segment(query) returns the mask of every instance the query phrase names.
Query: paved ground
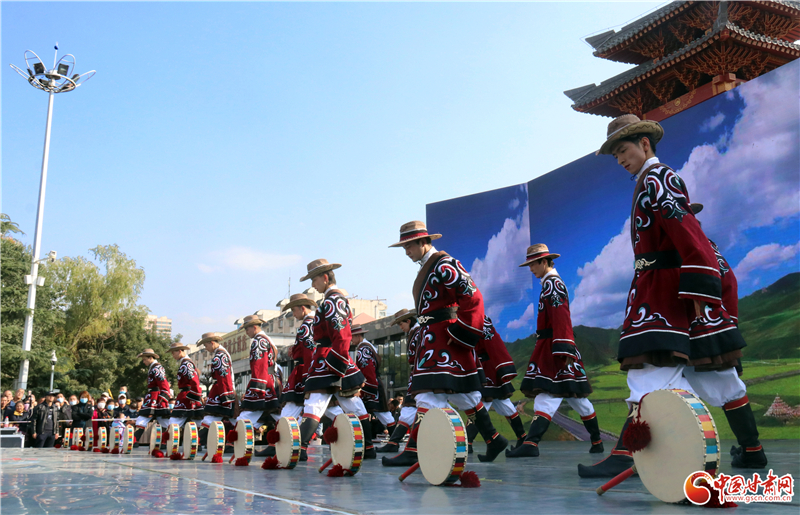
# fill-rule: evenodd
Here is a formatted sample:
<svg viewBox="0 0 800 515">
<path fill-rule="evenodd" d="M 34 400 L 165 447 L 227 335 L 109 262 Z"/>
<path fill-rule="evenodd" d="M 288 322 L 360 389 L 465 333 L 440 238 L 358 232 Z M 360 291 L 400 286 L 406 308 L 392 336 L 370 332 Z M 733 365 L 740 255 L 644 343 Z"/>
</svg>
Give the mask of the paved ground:
<svg viewBox="0 0 800 515">
<path fill-rule="evenodd" d="M 264 471 L 260 467 L 263 458 L 256 458 L 250 467 L 150 458 L 144 449 L 122 456 L 49 449 L 2 450 L 0 457 L 0 509 L 3 515 L 56 514 L 141 514 L 174 513 L 230 514 L 239 513 L 364 513 L 387 514 L 421 513 L 584 514 L 665 514 L 697 512 L 698 508 L 661 503 L 647 492 L 638 478 L 631 479 L 600 498 L 594 489 L 603 481 L 579 479 L 576 472 L 577 463 L 592 463 L 594 457 L 587 454 L 588 442 L 547 442 L 541 443 L 542 457 L 506 461 L 503 456 L 491 465 L 470 460 L 467 468 L 479 474 L 483 487 L 475 489 L 432 487 L 419 472 L 400 484 L 397 479 L 400 470 L 383 468 L 378 461 L 367 461 L 359 474 L 349 478 L 330 478 L 315 471 L 329 453 L 326 448 L 314 447 L 310 463 L 300 463 L 295 470 Z M 771 466 L 779 476 L 788 473 L 800 479 L 800 441 L 765 441 Z M 798 495 L 792 504 L 753 504 L 726 511 L 733 514 L 751 513 L 797 515 L 800 507 Z M 731 473 L 730 458 L 723 455 L 722 472 Z M 722 447 L 727 450 L 732 442 L 725 442 Z"/>
</svg>

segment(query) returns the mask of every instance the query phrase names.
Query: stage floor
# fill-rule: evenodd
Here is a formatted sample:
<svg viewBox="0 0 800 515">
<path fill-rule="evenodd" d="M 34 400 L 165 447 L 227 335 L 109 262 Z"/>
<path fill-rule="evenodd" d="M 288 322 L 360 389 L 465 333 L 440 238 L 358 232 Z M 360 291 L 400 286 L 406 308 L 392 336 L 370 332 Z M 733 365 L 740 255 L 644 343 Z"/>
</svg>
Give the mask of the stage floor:
<svg viewBox="0 0 800 515">
<path fill-rule="evenodd" d="M 483 487 L 470 489 L 429 486 L 419 471 L 401 484 L 397 479 L 402 469 L 384 467 L 377 461 L 367 461 L 355 477 L 330 478 L 316 470 L 329 454 L 326 447 L 314 446 L 309 462 L 299 464 L 295 470 L 261 470 L 262 458 L 255 458 L 249 467 L 236 467 L 226 461 L 224 465 L 199 461 L 175 461 L 151 458 L 142 447 L 130 455 L 115 455 L 48 449 L 2 449 L 0 454 L 1 488 L 0 509 L 3 514 L 25 515 L 58 513 L 81 514 L 146 514 L 171 513 L 235 514 L 250 512 L 275 514 L 286 513 L 364 513 L 387 514 L 423 513 L 570 514 L 665 514 L 697 512 L 697 507 L 664 504 L 648 493 L 638 478 L 632 478 L 599 498 L 594 490 L 605 481 L 578 478 L 577 463 L 593 463 L 599 455 L 588 455 L 586 442 L 541 442 L 541 457 L 511 460 L 501 457 L 493 464 L 482 464 L 470 457 L 467 468 L 478 473 Z M 795 479 L 800 478 L 800 441 L 764 441 L 771 467 L 777 475 L 792 474 Z M 732 513 L 797 514 L 800 498 L 797 494 L 791 504 L 742 504 Z M 722 457 L 722 471 L 731 475 L 730 456 Z M 728 450 L 733 442 L 723 442 L 722 448 Z M 482 450 L 483 444 L 476 444 L 476 451 Z"/>
</svg>

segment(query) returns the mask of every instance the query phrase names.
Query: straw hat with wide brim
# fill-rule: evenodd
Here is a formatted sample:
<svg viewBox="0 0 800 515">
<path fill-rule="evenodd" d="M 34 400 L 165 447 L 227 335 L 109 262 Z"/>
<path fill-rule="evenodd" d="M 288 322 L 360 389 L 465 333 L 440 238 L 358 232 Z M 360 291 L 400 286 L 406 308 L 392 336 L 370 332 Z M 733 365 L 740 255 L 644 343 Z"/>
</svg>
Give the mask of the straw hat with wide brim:
<svg viewBox="0 0 800 515">
<path fill-rule="evenodd" d="M 190 347 L 183 344 L 184 343 L 177 342 L 173 342 L 170 346 L 168 350 L 171 352 L 172 351 L 178 351 L 182 350 L 187 351 L 191 348 Z"/>
<path fill-rule="evenodd" d="M 537 260 L 548 257 L 552 259 L 559 258 L 561 254 L 551 253 L 545 244 L 536 244 L 528 247 L 526 254 L 526 261 L 518 267 L 526 267 Z"/>
<path fill-rule="evenodd" d="M 658 122 L 647 120 L 643 121 L 637 116 L 633 114 L 626 114 L 611 121 L 608 126 L 607 135 L 607 139 L 596 154 L 611 154 L 611 149 L 615 143 L 624 138 L 638 134 L 644 134 L 649 136 L 652 146 L 662 139 L 664 132 L 663 128 Z"/>
<path fill-rule="evenodd" d="M 704 209 L 704 205 L 701 203 L 693 203 L 689 205 L 691 209 L 693 214 L 695 214 L 695 215 L 699 213 Z"/>
<path fill-rule="evenodd" d="M 398 324 L 403 321 L 413 318 L 417 316 L 416 310 L 414 309 L 410 310 L 406 309 L 401 309 L 393 315 L 394 319 L 390 325 L 394 325 Z"/>
<path fill-rule="evenodd" d="M 357 325 L 352 327 L 351 331 L 351 335 L 355 336 L 356 335 L 362 335 L 367 333 L 366 329 L 359 325 Z"/>
<path fill-rule="evenodd" d="M 250 326 L 257 325 L 261 326 L 265 322 L 257 315 L 249 315 L 244 318 L 241 328 L 244 329 Z"/>
<path fill-rule="evenodd" d="M 294 307 L 304 305 L 314 310 L 317 306 L 312 299 L 310 299 L 306 294 L 300 293 L 291 295 L 289 301 L 282 309 L 282 311 L 288 310 Z"/>
<path fill-rule="evenodd" d="M 300 279 L 301 282 L 310 279 L 326 272 L 340 268 L 343 265 L 334 263 L 330 263 L 325 259 L 318 259 L 311 262 L 307 265 L 307 275 L 306 275 Z"/>
<path fill-rule="evenodd" d="M 149 348 L 147 348 L 139 354 L 138 353 L 137 358 L 150 357 L 157 359 L 160 357 L 156 354 L 153 349 Z"/>
<path fill-rule="evenodd" d="M 418 239 L 427 238 L 434 240 L 441 238 L 442 234 L 429 234 L 425 223 L 420 221 L 411 221 L 401 226 L 400 231 L 400 241 L 389 246 L 390 248 L 395 247 L 400 247 L 407 243 Z"/>
<path fill-rule="evenodd" d="M 197 344 L 202 345 L 209 342 L 214 341 L 220 342 L 225 334 L 220 332 L 209 332 L 203 334 L 201 338 Z"/>
</svg>

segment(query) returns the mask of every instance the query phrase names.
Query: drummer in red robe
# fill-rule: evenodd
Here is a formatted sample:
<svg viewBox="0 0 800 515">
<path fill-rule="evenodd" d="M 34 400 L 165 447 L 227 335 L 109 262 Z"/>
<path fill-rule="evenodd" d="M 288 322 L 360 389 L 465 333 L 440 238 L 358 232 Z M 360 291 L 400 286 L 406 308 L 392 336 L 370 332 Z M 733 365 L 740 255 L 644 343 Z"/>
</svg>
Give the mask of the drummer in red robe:
<svg viewBox="0 0 800 515">
<path fill-rule="evenodd" d="M 301 293 L 292 295 L 288 303 L 283 307 L 282 311 L 290 310 L 295 319 L 301 323 L 296 332 L 295 341 L 290 351 L 289 357 L 292 361 L 293 367 L 281 393 L 281 409 L 280 418 L 292 417 L 299 421 L 302 418 L 305 392 L 305 378 L 307 374 L 307 366 L 311 363 L 315 344 L 313 337 L 313 327 L 316 305 L 307 295 Z M 256 452 L 255 456 L 275 456 L 275 446 L 270 443 L 265 450 Z"/>
<path fill-rule="evenodd" d="M 396 423 L 392 414 L 389 410 L 385 391 L 379 375 L 380 367 L 380 358 L 374 345 L 365 338 L 366 330 L 360 326 L 353 326 L 351 332 L 351 346 L 355 351 L 355 359 L 356 365 L 365 376 L 365 383 L 361 391 L 361 398 L 368 412 L 373 415 L 386 427 L 390 434 L 393 433 Z"/>
<path fill-rule="evenodd" d="M 398 325 L 406 335 L 407 358 L 409 366 L 409 377 L 406 395 L 403 400 L 399 418 L 395 427 L 391 434 L 388 442 L 380 448 L 376 448 L 376 452 L 398 452 L 400 444 L 416 418 L 416 404 L 414 400 L 414 396 L 410 393 L 417 348 L 419 340 L 420 327 L 417 322 L 415 310 L 402 309 L 394 314 L 394 319 L 390 325 Z"/>
<path fill-rule="evenodd" d="M 263 331 L 261 325 L 265 322 L 257 315 L 249 315 L 244 318 L 242 326 L 248 337 L 252 339 L 250 349 L 249 360 L 251 373 L 251 377 L 244 395 L 240 403 L 240 412 L 237 420 L 249 420 L 256 430 L 266 423 L 261 416 L 268 415 L 277 421 L 280 410 L 280 402 L 276 381 L 275 372 L 277 353 L 275 346 Z"/>
<path fill-rule="evenodd" d="M 194 363 L 186 354 L 189 347 L 178 342 L 173 342 L 169 349 L 173 357 L 178 363 L 178 387 L 179 391 L 176 397 L 174 406 L 171 413 L 170 424 L 178 424 L 181 428 L 187 420 L 198 420 L 202 418 L 203 411 L 202 394 L 198 371 Z"/>
<path fill-rule="evenodd" d="M 217 332 L 210 332 L 202 335 L 199 345 L 203 345 L 206 351 L 212 355 L 210 368 L 211 378 L 214 382 L 207 394 L 207 400 L 203 411 L 204 415 L 199 432 L 199 440 L 203 446 L 207 439 L 208 430 L 213 422 L 221 421 L 225 418 L 232 418 L 234 414 L 234 404 L 236 400 L 236 396 L 233 384 L 232 359 L 228 351 L 219 344 L 225 334 Z"/>
<path fill-rule="evenodd" d="M 482 401 L 487 411 L 493 409 L 500 415 L 505 417 L 511 426 L 517 438 L 517 443 L 514 447 L 521 445 L 527 436 L 519 413 L 510 399 L 515 390 L 511 382 L 517 375 L 516 368 L 503 340 L 495 329 L 490 318 L 485 315 L 484 320 L 483 335 L 476 347 L 476 353 L 483 371 L 484 383 L 481 390 Z M 476 424 L 470 424 L 466 427 L 469 445 L 469 452 L 472 452 L 472 443 L 477 435 L 478 431 Z"/>
<path fill-rule="evenodd" d="M 508 440 L 495 430 L 488 412 L 481 401 L 481 381 L 475 349 L 483 335 L 484 315 L 483 297 L 471 277 L 458 260 L 433 247 L 432 241 L 441 237 L 441 234 L 430 234 L 422 221 L 412 221 L 400 227 L 400 241 L 389 247 L 403 247 L 407 256 L 421 267 L 414 284 L 413 291 L 421 332 L 411 389 L 417 403 L 417 418 L 414 424 L 416 429 L 428 409 L 449 407 L 448 402 L 467 414 L 487 443 L 487 453 L 480 461 L 492 461 L 508 446 Z M 382 458 L 385 466 L 409 466 L 417 461 L 416 444 L 416 430 L 412 428 L 410 440 L 403 453 L 393 458 Z"/>
<path fill-rule="evenodd" d="M 329 411 L 328 405 L 334 395 L 343 412 L 357 416 L 361 421 L 365 448 L 364 459 L 374 459 L 375 455 L 368 412 L 358 394 L 365 382 L 364 376 L 349 355 L 352 315 L 348 302 L 342 291 L 337 288 L 334 271 L 342 266 L 319 258 L 307 265 L 307 274 L 300 281 L 311 279 L 313 288 L 324 296 L 314 318 L 313 335 L 316 345 L 308 371 L 305 387 L 304 418 L 300 426 L 301 438 L 301 461 L 307 460 L 307 447 L 316 431 L 322 416 Z"/>
<path fill-rule="evenodd" d="M 743 452 L 733 455 L 732 466 L 739 468 L 764 468 L 767 463 L 744 384 L 739 378 L 735 368 L 745 343 L 734 320 L 724 306 L 720 268 L 712 247 L 691 210 L 688 190 L 680 176 L 656 157 L 656 145 L 665 133 L 660 124 L 629 114 L 617 118 L 608 125 L 607 139 L 597 153 L 612 155 L 625 170 L 635 177 L 631 222 L 631 239 L 634 255 L 634 275 L 628 296 L 618 355 L 622 370 L 626 371 L 631 394 L 627 401 L 632 408 L 649 392 L 681 386 L 687 382 L 699 397 L 713 406 L 722 407 Z M 584 477 L 601 477 L 614 476 L 631 466 L 633 461 L 621 438 L 611 456 L 590 468 L 579 464 L 579 474 Z"/>
<path fill-rule="evenodd" d="M 548 428 L 553 415 L 564 399 L 580 415 L 591 441 L 590 453 L 600 453 L 604 450 L 597 418 L 593 406 L 587 397 L 592 391 L 578 350 L 575 344 L 569 306 L 569 297 L 567 288 L 553 265 L 553 261 L 561 254 L 551 253 L 545 244 L 536 244 L 528 247 L 525 262 L 519 267 L 528 267 L 542 285 L 538 306 L 537 329 L 537 340 L 529 362 L 528 368 L 520 388 L 525 395 L 534 399 L 534 417 L 523 445 L 506 452 L 506 457 L 539 457 L 538 443 Z"/>
<path fill-rule="evenodd" d="M 158 361 L 159 356 L 153 350 L 149 348 L 137 355 L 148 369 L 148 377 L 147 392 L 135 423 L 136 427 L 135 437 L 137 444 L 151 418 L 159 423 L 164 431 L 168 429 L 170 410 L 169 412 L 170 386 L 164 367 Z"/>
</svg>

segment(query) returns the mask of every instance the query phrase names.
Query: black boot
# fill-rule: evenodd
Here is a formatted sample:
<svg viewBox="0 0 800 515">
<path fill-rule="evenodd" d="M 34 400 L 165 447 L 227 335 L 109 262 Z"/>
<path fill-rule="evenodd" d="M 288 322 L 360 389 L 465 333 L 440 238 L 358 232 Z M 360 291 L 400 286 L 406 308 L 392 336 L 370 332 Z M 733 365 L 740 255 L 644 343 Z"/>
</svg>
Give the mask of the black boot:
<svg viewBox="0 0 800 515">
<path fill-rule="evenodd" d="M 376 459 L 376 453 L 373 442 L 372 434 L 372 425 L 370 421 L 368 416 L 363 420 L 361 420 L 363 438 L 364 440 L 364 451 L 363 458 L 361 458 L 365 460 L 370 459 Z"/>
<path fill-rule="evenodd" d="M 479 433 L 479 431 L 476 424 L 470 421 L 466 427 L 466 433 L 468 441 L 468 454 L 473 453 L 473 443 L 475 439 Z"/>
<path fill-rule="evenodd" d="M 526 437 L 522 444 L 511 450 L 507 450 L 505 454 L 507 458 L 532 457 L 539 457 L 538 443 L 540 442 L 542 437 L 550 425 L 550 419 L 543 415 L 534 415 L 533 419 Z"/>
<path fill-rule="evenodd" d="M 316 433 L 317 429 L 319 425 L 319 421 L 309 417 L 304 417 L 300 425 L 300 429 L 301 449 L 299 461 L 307 461 L 307 448 L 309 443 Z"/>
<path fill-rule="evenodd" d="M 267 446 L 264 450 L 255 452 L 254 455 L 260 457 L 270 457 L 275 456 L 275 449 L 274 445 L 267 445 Z"/>
<path fill-rule="evenodd" d="M 597 421 L 596 413 L 593 413 L 590 418 L 582 420 L 587 431 L 589 432 L 591 444 L 590 453 L 600 453 L 604 452 L 604 448 L 600 432 L 598 420 Z"/>
<path fill-rule="evenodd" d="M 726 417 L 731 428 L 736 437 L 740 447 L 731 449 L 732 459 L 732 467 L 737 468 L 743 468 L 764 469 L 769 462 L 759 441 L 759 435 L 752 410 L 746 396 L 741 399 L 727 403 L 724 407 Z"/>
<path fill-rule="evenodd" d="M 520 413 L 516 413 L 510 417 L 506 417 L 509 423 L 517 438 L 516 446 L 515 444 L 512 449 L 516 448 L 523 444 L 527 436 L 525 432 L 523 423 L 519 414 Z"/>
<path fill-rule="evenodd" d="M 376 448 L 376 452 L 379 453 L 398 452 L 401 443 L 408 430 L 407 426 L 397 423 L 388 442 L 383 446 Z"/>
<path fill-rule="evenodd" d="M 201 427 L 198 431 L 198 453 L 206 449 L 207 437 L 209 429 L 206 427 Z"/>
<path fill-rule="evenodd" d="M 134 434 L 134 443 L 133 448 L 138 448 L 140 444 L 139 445 L 139 441 L 144 432 L 145 428 L 137 428 Z"/>
<path fill-rule="evenodd" d="M 578 465 L 578 472 L 580 477 L 588 478 L 605 477 L 613 478 L 634 465 L 634 462 L 630 452 L 623 444 L 623 436 L 632 418 L 630 413 L 624 424 L 615 448 L 611 451 L 610 455 L 603 460 L 591 466 Z"/>
<path fill-rule="evenodd" d="M 427 410 L 418 408 L 415 421 L 410 429 L 410 437 L 403 452 L 397 456 L 391 457 L 382 456 L 382 465 L 390 467 L 409 467 L 418 461 L 417 454 L 417 448 L 416 439 L 418 426 Z"/>
<path fill-rule="evenodd" d="M 477 455 L 480 462 L 492 462 L 508 445 L 508 440 L 497 432 L 492 423 L 488 412 L 481 402 L 475 410 L 471 410 L 467 411 L 469 417 L 469 411 L 473 411 L 472 417 L 481 435 L 487 443 L 487 451 L 485 455 Z"/>
</svg>

